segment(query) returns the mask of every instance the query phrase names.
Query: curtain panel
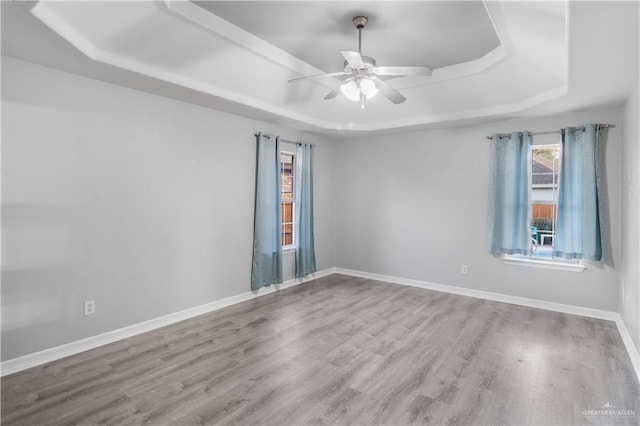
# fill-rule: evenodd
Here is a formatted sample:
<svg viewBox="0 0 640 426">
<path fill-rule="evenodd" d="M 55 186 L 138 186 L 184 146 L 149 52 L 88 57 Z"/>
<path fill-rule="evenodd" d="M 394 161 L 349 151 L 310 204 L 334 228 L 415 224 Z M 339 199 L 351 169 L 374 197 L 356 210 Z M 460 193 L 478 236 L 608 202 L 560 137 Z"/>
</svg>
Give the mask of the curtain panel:
<svg viewBox="0 0 640 426">
<path fill-rule="evenodd" d="M 488 228 L 488 250 L 493 253 L 500 254 L 512 254 L 529 255 L 531 250 L 531 211 L 530 207 L 531 193 L 531 137 L 529 133 L 523 132 L 515 132 L 507 136 L 494 135 L 491 141 L 491 183 Z"/>
<path fill-rule="evenodd" d="M 264 286 L 282 282 L 282 246 L 281 223 L 281 188 L 279 150 L 279 144 L 277 136 L 258 134 L 257 139 L 257 158 L 253 252 L 251 280 L 251 289 L 256 290 Z"/>
<path fill-rule="evenodd" d="M 296 153 L 297 159 L 295 177 L 296 181 L 295 194 L 296 205 L 295 212 L 295 221 L 297 229 L 296 270 L 296 277 L 304 277 L 316 271 L 316 262 L 315 255 L 313 201 L 313 158 L 314 148 L 312 144 L 304 143 L 298 143 Z"/>
<path fill-rule="evenodd" d="M 553 255 L 560 258 L 604 262 L 605 256 L 603 245 L 604 238 L 603 231 L 603 212 L 601 186 L 599 155 L 602 136 L 598 124 L 589 124 L 583 127 L 575 128 L 570 127 L 562 130 L 562 160 L 560 172 L 557 227 L 554 251 Z"/>
</svg>

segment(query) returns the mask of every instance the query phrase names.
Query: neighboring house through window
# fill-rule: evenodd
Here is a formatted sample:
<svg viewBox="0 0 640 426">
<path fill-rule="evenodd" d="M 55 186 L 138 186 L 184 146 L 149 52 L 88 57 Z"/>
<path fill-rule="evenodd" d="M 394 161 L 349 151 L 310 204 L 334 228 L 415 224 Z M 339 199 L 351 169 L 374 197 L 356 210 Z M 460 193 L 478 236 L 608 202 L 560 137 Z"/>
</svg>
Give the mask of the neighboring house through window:
<svg viewBox="0 0 640 426">
<path fill-rule="evenodd" d="M 290 249 L 295 248 L 296 242 L 294 230 L 295 229 L 294 222 L 295 201 L 294 197 L 295 173 L 295 154 L 283 151 L 280 155 L 281 194 L 281 215 L 282 219 L 281 223 L 282 243 L 283 249 Z"/>
<path fill-rule="evenodd" d="M 560 160 L 561 156 L 561 145 L 558 137 L 557 142 L 543 145 L 532 145 L 532 190 L 531 195 L 532 239 L 533 245 L 532 256 L 539 257 L 551 258 L 556 234 Z"/>
</svg>

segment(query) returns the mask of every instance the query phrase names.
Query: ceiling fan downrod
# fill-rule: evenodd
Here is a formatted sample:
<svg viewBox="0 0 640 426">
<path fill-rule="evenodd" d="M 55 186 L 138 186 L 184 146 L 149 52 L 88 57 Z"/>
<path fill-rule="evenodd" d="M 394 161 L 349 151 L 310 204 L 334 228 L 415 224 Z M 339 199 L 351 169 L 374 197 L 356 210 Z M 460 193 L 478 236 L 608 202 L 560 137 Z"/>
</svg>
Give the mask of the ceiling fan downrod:
<svg viewBox="0 0 640 426">
<path fill-rule="evenodd" d="M 358 51 L 361 55 L 362 53 L 361 49 L 362 35 L 362 29 L 366 26 L 368 22 L 368 18 L 364 16 L 355 16 L 352 21 L 354 25 L 358 30 Z"/>
</svg>

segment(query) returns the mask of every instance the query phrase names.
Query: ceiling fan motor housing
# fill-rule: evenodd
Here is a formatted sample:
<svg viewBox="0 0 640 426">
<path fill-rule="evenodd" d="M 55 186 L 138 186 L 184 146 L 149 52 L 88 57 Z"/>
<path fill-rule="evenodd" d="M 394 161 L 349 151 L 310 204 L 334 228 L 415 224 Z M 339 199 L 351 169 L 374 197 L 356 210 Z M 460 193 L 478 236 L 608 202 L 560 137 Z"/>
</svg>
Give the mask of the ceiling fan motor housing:
<svg viewBox="0 0 640 426">
<path fill-rule="evenodd" d="M 350 73 L 360 71 L 364 73 L 368 71 L 372 71 L 376 66 L 376 62 L 374 58 L 367 56 L 361 56 L 363 62 L 365 67 L 359 70 L 355 68 L 346 61 L 344 61 L 344 71 Z"/>
</svg>

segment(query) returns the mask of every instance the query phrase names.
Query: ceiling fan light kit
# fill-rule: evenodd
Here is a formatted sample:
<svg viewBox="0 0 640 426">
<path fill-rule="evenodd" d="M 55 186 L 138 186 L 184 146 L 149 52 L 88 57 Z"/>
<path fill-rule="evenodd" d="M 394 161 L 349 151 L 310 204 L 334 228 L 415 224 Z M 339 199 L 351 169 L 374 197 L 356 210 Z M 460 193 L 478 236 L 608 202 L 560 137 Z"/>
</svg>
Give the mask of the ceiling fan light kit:
<svg viewBox="0 0 640 426">
<path fill-rule="evenodd" d="M 362 35 L 362 29 L 368 24 L 368 18 L 364 16 L 355 16 L 352 21 L 358 32 L 358 51 L 340 51 L 345 59 L 343 72 L 338 72 L 298 78 L 289 80 L 290 83 L 311 79 L 334 78 L 342 80 L 341 84 L 328 93 L 324 98 L 326 100 L 335 98 L 341 92 L 348 99 L 359 103 L 364 110 L 365 100 L 371 100 L 379 91 L 395 105 L 403 102 L 407 99 L 399 92 L 384 81 L 380 76 L 430 76 L 432 71 L 428 66 L 390 67 L 378 67 L 375 60 L 371 57 L 361 55 Z"/>
<path fill-rule="evenodd" d="M 340 86 L 342 92 L 349 100 L 356 101 L 361 101 L 361 94 L 365 96 L 367 100 L 371 99 L 378 93 L 378 89 L 375 87 L 375 83 L 367 77 L 364 77 L 359 79 L 353 78 L 348 79 Z"/>
</svg>

